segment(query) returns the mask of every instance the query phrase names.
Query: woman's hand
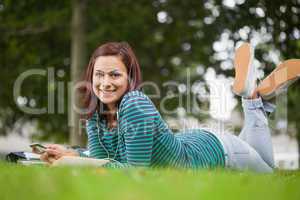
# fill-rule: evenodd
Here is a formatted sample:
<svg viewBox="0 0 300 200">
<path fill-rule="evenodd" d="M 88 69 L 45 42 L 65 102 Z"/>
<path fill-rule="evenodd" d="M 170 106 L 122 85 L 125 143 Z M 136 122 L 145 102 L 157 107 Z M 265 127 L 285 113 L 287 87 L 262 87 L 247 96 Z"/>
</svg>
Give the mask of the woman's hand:
<svg viewBox="0 0 300 200">
<path fill-rule="evenodd" d="M 78 152 L 75 152 L 77 151 L 71 149 L 67 149 L 67 148 L 61 145 L 55 144 L 50 144 L 45 146 L 47 147 L 47 148 L 43 154 L 41 154 L 40 159 L 43 161 L 47 162 L 51 164 L 56 160 L 57 160 L 63 156 L 79 156 Z"/>
</svg>

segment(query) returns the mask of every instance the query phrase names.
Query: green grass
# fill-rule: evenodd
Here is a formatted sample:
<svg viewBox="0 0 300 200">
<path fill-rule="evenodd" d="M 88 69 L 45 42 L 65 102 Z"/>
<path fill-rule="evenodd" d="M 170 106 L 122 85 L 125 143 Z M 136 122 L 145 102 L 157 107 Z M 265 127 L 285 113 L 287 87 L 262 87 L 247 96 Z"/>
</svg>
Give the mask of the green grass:
<svg viewBox="0 0 300 200">
<path fill-rule="evenodd" d="M 6 200 L 23 199 L 37 200 L 82 199 L 119 199 L 123 200 L 132 199 L 179 199 L 183 200 L 196 199 L 201 200 L 220 199 L 224 200 L 241 199 L 252 199 L 250 200 L 264 199 L 277 200 L 275 199 L 300 200 L 300 172 L 277 172 L 273 174 L 256 174 L 248 172 L 235 172 L 223 170 L 209 170 L 189 171 L 165 169 L 136 169 L 124 170 L 93 168 L 79 168 L 36 166 L 24 166 L 0 163 L 0 200 Z"/>
</svg>

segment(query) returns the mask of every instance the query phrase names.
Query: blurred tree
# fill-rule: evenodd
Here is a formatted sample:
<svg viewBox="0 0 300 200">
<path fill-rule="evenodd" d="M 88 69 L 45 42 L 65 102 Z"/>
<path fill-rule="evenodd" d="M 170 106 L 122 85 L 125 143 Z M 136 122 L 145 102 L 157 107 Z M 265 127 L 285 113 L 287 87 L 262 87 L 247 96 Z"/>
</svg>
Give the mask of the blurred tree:
<svg viewBox="0 0 300 200">
<path fill-rule="evenodd" d="M 215 2 L 220 14 L 214 23 L 219 25 L 220 30 L 229 30 L 231 39 L 234 41 L 245 40 L 251 41 L 251 43 L 256 43 L 256 51 L 255 55 L 261 63 L 259 68 L 264 70 L 265 74 L 268 74 L 275 68 L 279 61 L 281 61 L 292 58 L 300 58 L 300 7 L 300 0 L 294 0 L 283 1 L 275 0 L 232 1 L 235 4 L 224 4 L 224 1 L 219 0 Z M 296 124 L 296 133 L 292 133 L 293 137 L 295 135 L 298 142 L 298 150 L 300 153 L 300 130 L 299 121 L 300 117 L 298 101 L 300 94 L 299 88 L 300 84 L 299 82 L 294 83 L 292 88 L 288 90 L 288 124 Z M 260 32 L 260 41 L 254 40 L 255 36 Z M 299 158 L 299 166 L 300 164 L 300 156 Z M 220 67 L 220 62 L 217 62 Z M 228 73 L 226 71 L 222 73 Z"/>
<path fill-rule="evenodd" d="M 71 80 L 74 85 L 81 79 L 83 71 L 87 61 L 86 56 L 87 52 L 86 35 L 86 26 L 85 28 L 86 23 L 87 1 L 85 0 L 74 0 L 72 5 L 71 38 Z M 73 107 L 74 106 L 81 105 L 81 97 L 78 92 L 73 91 L 72 89 L 71 93 L 72 95 L 70 99 L 69 105 L 69 109 L 70 113 L 69 112 L 70 119 L 69 123 L 70 127 L 70 145 L 79 145 L 83 146 L 85 144 L 84 135 L 81 130 L 82 130 L 82 124 L 80 121 L 80 116 Z"/>
<path fill-rule="evenodd" d="M 49 139 L 59 141 L 65 141 L 68 136 L 66 115 L 58 114 L 54 111 L 57 101 L 56 94 L 53 102 L 49 97 L 57 92 L 57 81 L 63 82 L 69 80 L 70 34 L 70 8 L 69 1 L 59 1 L 54 4 L 53 1 L 38 1 L 28 0 L 19 2 L 7 0 L 5 1 L 0 1 L 0 30 L 1 34 L 0 45 L 0 63 L 1 67 L 0 80 L 0 122 L 1 134 L 7 134 L 14 128 L 16 124 L 25 124 L 28 120 L 36 121 L 38 125 L 38 129 L 48 134 L 41 134 L 41 139 Z M 21 93 L 14 98 L 14 85 L 17 79 L 22 73 L 32 69 L 36 69 L 43 70 L 44 75 L 31 75 L 26 78 L 21 86 Z M 34 108 L 44 108 L 48 111 L 43 114 L 37 115 L 25 113 L 20 109 L 25 107 Z M 56 76 L 56 72 L 62 71 L 61 76 Z M 63 94 L 62 99 L 67 99 L 67 94 Z M 49 80 L 50 74 L 55 80 Z"/>
</svg>

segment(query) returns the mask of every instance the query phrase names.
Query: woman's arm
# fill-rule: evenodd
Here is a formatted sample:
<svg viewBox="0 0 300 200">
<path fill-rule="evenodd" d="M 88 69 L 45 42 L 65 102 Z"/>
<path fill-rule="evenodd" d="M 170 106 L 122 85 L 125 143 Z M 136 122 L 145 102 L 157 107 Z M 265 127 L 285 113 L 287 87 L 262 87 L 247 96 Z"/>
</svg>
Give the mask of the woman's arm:
<svg viewBox="0 0 300 200">
<path fill-rule="evenodd" d="M 66 148 L 65 146 L 57 144 L 49 144 L 45 146 L 47 147 L 44 153 L 42 155 L 41 153 L 40 159 L 46 162 L 51 163 L 58 159 L 59 159 L 63 156 L 79 156 L 79 153 L 73 149 Z M 35 151 L 33 148 L 33 152 L 35 153 Z"/>
<path fill-rule="evenodd" d="M 150 99 L 141 93 L 133 93 L 132 95 L 128 95 L 124 97 L 121 103 L 120 110 L 120 121 L 119 123 L 121 134 L 124 135 L 124 140 L 126 148 L 126 155 L 128 164 L 132 166 L 150 166 L 151 162 L 153 146 L 153 141 L 154 135 L 156 131 L 156 121 L 159 116 L 158 112 L 153 104 Z"/>
</svg>

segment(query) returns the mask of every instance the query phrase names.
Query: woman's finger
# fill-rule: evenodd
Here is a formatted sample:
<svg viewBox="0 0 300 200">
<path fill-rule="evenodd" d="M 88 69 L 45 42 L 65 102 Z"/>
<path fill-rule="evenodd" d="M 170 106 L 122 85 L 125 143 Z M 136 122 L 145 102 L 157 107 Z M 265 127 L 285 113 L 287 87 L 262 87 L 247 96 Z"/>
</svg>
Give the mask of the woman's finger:
<svg viewBox="0 0 300 200">
<path fill-rule="evenodd" d="M 57 159 L 53 157 L 49 157 L 48 160 L 49 163 L 52 164 L 53 164 L 54 161 L 57 160 Z"/>
<path fill-rule="evenodd" d="M 42 161 L 46 161 L 46 153 L 44 153 L 40 155 L 40 158 Z"/>
<path fill-rule="evenodd" d="M 50 155 L 56 155 L 61 154 L 61 152 L 55 149 L 46 149 L 46 152 Z"/>
<path fill-rule="evenodd" d="M 48 144 L 47 147 L 49 149 L 58 149 L 60 146 L 61 145 L 53 144 Z"/>
<path fill-rule="evenodd" d="M 50 163 L 49 158 L 49 156 L 46 151 L 45 153 L 41 154 L 40 158 L 41 160 L 46 162 L 49 163 Z"/>
<path fill-rule="evenodd" d="M 51 144 L 46 147 L 49 149 L 53 149 L 61 151 L 65 151 L 66 149 L 64 146 L 56 144 Z"/>
<path fill-rule="evenodd" d="M 49 164 L 51 164 L 56 160 L 58 159 L 58 156 L 50 155 L 46 152 L 42 154 L 41 153 L 40 159 L 45 162 Z"/>
<path fill-rule="evenodd" d="M 51 155 L 49 156 L 55 158 L 53 159 L 58 159 L 63 156 L 63 153 L 60 151 L 52 149 L 48 149 L 45 151 L 49 154 L 47 155 Z"/>
</svg>

